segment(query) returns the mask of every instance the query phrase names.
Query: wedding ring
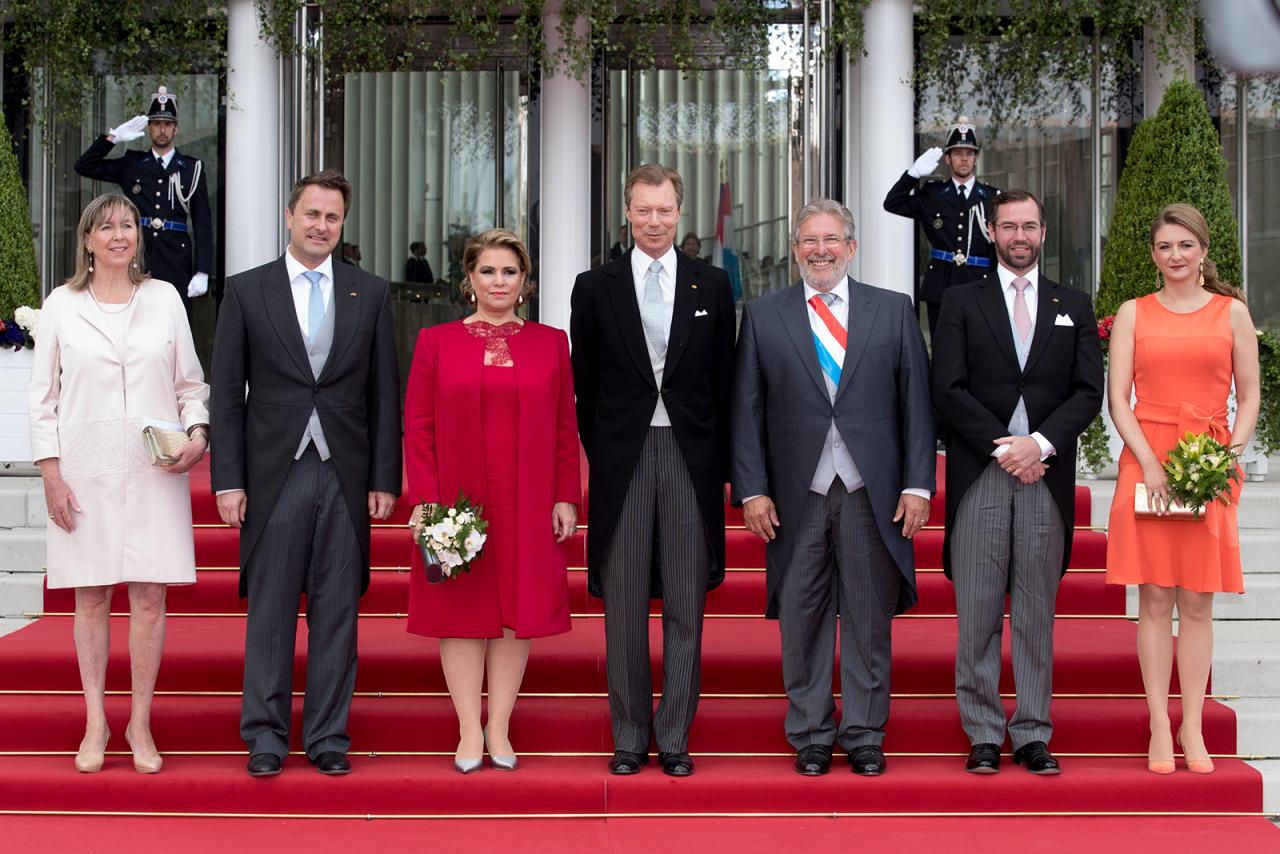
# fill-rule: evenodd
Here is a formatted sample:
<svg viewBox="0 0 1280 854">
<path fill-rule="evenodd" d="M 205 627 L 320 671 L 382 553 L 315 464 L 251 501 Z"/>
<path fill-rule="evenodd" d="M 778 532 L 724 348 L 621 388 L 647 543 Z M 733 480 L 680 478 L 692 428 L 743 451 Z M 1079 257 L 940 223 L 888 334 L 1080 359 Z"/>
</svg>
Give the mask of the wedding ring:
<svg viewBox="0 0 1280 854">
<path fill-rule="evenodd" d="M 48 513 L 48 517 L 50 520 L 54 520 L 55 518 L 54 514 L 50 513 L 49 515 Z"/>
</svg>

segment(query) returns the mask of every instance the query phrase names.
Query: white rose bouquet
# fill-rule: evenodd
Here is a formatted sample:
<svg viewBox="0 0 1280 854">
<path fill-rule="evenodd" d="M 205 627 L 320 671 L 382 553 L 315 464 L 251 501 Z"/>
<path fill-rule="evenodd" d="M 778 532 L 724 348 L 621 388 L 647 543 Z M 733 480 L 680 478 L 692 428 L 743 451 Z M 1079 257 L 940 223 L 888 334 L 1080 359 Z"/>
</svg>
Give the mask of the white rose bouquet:
<svg viewBox="0 0 1280 854">
<path fill-rule="evenodd" d="M 481 505 L 475 503 L 460 491 L 454 504 L 423 503 L 418 507 L 410 524 L 415 541 L 421 550 L 429 583 L 438 583 L 470 570 L 471 563 L 480 556 L 487 538 L 488 521 L 483 518 Z"/>
</svg>

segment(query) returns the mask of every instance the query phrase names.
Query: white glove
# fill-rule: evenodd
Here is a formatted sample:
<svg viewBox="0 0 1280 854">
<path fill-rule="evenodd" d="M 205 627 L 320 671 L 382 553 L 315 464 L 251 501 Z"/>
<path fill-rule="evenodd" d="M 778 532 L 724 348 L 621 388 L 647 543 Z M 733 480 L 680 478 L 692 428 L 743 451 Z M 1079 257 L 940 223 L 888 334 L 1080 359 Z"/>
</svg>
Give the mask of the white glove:
<svg viewBox="0 0 1280 854">
<path fill-rule="evenodd" d="M 907 169 L 907 174 L 914 178 L 920 178 L 932 174 L 937 167 L 943 155 L 942 148 L 934 146 L 928 149 L 914 161 L 911 167 Z"/>
<path fill-rule="evenodd" d="M 148 121 L 148 117 L 144 115 L 137 115 L 119 126 L 108 131 L 108 136 L 113 138 L 116 143 L 133 141 L 144 136 Z"/>
<path fill-rule="evenodd" d="M 197 272 L 191 278 L 187 287 L 187 296 L 190 298 L 197 298 L 206 294 L 208 290 L 208 274 Z"/>
</svg>

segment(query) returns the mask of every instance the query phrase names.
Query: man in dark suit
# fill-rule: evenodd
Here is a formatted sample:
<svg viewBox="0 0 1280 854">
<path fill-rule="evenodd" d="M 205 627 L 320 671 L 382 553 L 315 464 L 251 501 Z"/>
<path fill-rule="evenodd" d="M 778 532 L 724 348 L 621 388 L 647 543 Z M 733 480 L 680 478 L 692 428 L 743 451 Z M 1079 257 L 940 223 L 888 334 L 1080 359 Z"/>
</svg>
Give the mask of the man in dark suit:
<svg viewBox="0 0 1280 854">
<path fill-rule="evenodd" d="M 212 223 L 202 160 L 180 153 L 173 145 L 178 129 L 177 100 L 163 85 L 152 97 L 147 116 L 137 116 L 97 138 L 75 163 L 75 171 L 84 177 L 118 184 L 123 194 L 136 204 L 140 213 L 146 263 L 152 277 L 174 284 L 190 316 L 190 299 L 205 295 L 212 266 Z M 146 133 L 153 143 L 149 151 L 126 150 L 121 158 L 106 158 L 115 144 L 140 139 Z"/>
<path fill-rule="evenodd" d="M 404 267 L 404 281 L 411 283 L 432 283 L 434 279 L 433 271 L 426 256 L 427 250 L 425 243 L 418 241 L 411 244 L 410 249 L 410 256 L 406 261 Z"/>
<path fill-rule="evenodd" d="M 945 151 L 931 147 L 914 162 L 888 192 L 883 204 L 885 211 L 916 220 L 930 245 L 930 258 L 918 296 L 926 303 L 931 340 L 935 333 L 942 295 L 951 286 L 978 279 L 992 270 L 994 260 L 986 223 L 987 207 L 998 192 L 996 188 L 975 179 L 975 166 L 979 147 L 975 130 L 962 115 L 958 123 L 949 130 Z M 951 174 L 948 180 L 928 180 L 921 186 L 918 181 L 934 172 L 941 158 L 946 160 Z"/>
<path fill-rule="evenodd" d="M 579 431 L 590 463 L 590 532 L 587 543 L 590 591 L 604 600 L 610 706 L 615 752 L 608 768 L 615 774 L 636 774 L 647 761 L 651 736 L 656 738 L 662 770 L 673 777 L 694 773 L 687 742 L 699 699 L 701 640 L 706 592 L 724 580 L 724 489 L 728 468 L 728 413 L 734 354 L 735 313 L 727 274 L 674 249 L 683 196 L 683 182 L 676 171 L 652 163 L 633 170 L 625 185 L 626 212 L 636 245 L 617 259 L 578 276 L 572 294 L 571 336 Z M 663 599 L 663 689 L 655 720 L 648 644 L 649 598 Z"/>
<path fill-rule="evenodd" d="M 1029 192 L 1009 189 L 995 198 L 988 211 L 1000 265 L 985 279 L 946 290 L 933 351 L 932 385 L 935 405 L 950 427 L 946 473 L 946 529 L 943 564 L 955 587 L 959 634 L 956 663 L 956 689 L 963 725 L 972 747 L 965 769 L 975 773 L 997 773 L 1007 724 L 999 690 L 1004 602 L 1008 591 L 1017 707 L 1007 726 L 1016 762 L 1035 774 L 1057 775 L 1061 767 L 1049 751 L 1055 602 L 1059 583 L 1069 561 L 1074 523 L 1076 440 L 1101 409 L 1104 370 L 1090 295 L 1059 286 L 1038 273 L 1037 265 L 1045 232 L 1042 205 Z"/>
<path fill-rule="evenodd" d="M 767 616 L 779 619 L 785 687 L 790 703 L 786 718 L 786 736 L 797 752 L 794 769 L 803 776 L 828 773 L 834 742 L 847 754 L 854 773 L 875 777 L 887 768 L 881 745 L 889 710 L 891 618 L 916 602 L 912 539 L 926 521 L 935 480 L 934 426 L 929 396 L 927 355 L 910 297 L 855 281 L 846 274 L 857 247 L 852 214 L 838 202 L 819 198 L 800 210 L 793 232 L 793 248 L 803 281 L 747 304 L 740 329 L 733 411 L 732 500 L 743 505 L 745 526 L 767 543 Z M 837 616 L 839 620 L 842 705 L 840 728 L 833 723 L 832 675 Z"/>
<path fill-rule="evenodd" d="M 321 774 L 349 773 L 347 718 L 355 680 L 358 601 L 369 582 L 370 519 L 388 519 L 401 485 L 400 385 L 387 281 L 332 259 L 350 203 L 352 187 L 339 172 L 328 170 L 301 179 L 293 188 L 285 215 L 291 242 L 281 259 L 229 278 L 217 325 L 212 364 L 212 433 L 219 448 L 210 468 L 220 516 L 227 525 L 240 530 L 240 594 L 249 597 L 241 733 L 250 754 L 248 773 L 254 776 L 277 775 L 288 752 L 295 638 L 300 594 L 306 593 L 308 637 L 306 696 L 303 709 L 303 744 L 309 758 Z"/>
</svg>

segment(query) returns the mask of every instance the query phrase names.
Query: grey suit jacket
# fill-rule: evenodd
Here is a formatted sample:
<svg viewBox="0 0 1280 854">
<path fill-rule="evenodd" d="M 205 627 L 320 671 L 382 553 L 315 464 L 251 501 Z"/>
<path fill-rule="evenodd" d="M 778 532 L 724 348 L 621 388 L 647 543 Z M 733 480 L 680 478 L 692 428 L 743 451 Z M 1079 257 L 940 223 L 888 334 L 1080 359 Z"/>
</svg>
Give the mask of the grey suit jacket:
<svg viewBox="0 0 1280 854">
<path fill-rule="evenodd" d="M 211 372 L 211 485 L 213 490 L 246 489 L 248 503 L 245 524 L 240 535 L 241 595 L 246 595 L 245 569 L 278 496 L 312 411 L 317 411 L 365 562 L 362 590 L 367 587 L 370 538 L 368 491 L 383 491 L 398 495 L 401 487 L 401 434 L 399 373 L 387 281 L 347 264 L 334 263 L 334 331 L 329 356 L 318 377 L 314 374 L 296 316 L 284 259 L 228 278 L 217 324 Z"/>
<path fill-rule="evenodd" d="M 903 488 L 935 489 L 935 435 L 929 391 L 928 362 L 918 322 L 909 296 L 850 280 L 848 344 L 837 394 L 833 403 L 820 370 L 801 283 L 758 299 L 745 307 L 739 335 L 733 404 L 731 484 L 734 504 L 757 494 L 773 498 L 781 524 L 776 539 L 767 545 L 767 616 L 777 617 L 777 585 L 790 562 L 793 539 L 833 416 L 863 478 L 880 533 L 904 578 L 898 605 L 899 614 L 915 603 L 913 542 L 901 536 L 901 525 L 891 521 Z"/>
</svg>

